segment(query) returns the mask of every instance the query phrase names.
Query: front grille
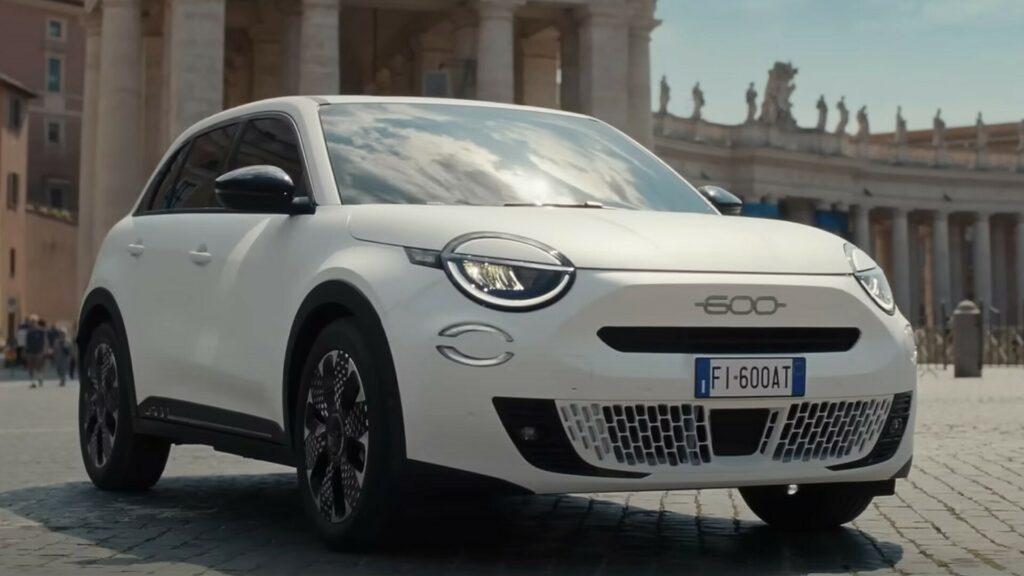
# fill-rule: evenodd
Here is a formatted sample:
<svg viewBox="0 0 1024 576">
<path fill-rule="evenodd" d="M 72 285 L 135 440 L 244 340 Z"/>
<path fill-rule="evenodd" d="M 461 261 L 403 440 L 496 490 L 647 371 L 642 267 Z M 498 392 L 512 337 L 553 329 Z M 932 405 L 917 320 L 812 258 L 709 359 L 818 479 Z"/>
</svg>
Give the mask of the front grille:
<svg viewBox="0 0 1024 576">
<path fill-rule="evenodd" d="M 850 350 L 859 339 L 860 331 L 856 328 L 833 327 L 829 328 L 814 327 L 734 328 L 712 327 L 602 327 L 596 334 L 607 345 L 617 351 L 631 353 L 736 354 L 789 354 L 843 352 Z"/>
<path fill-rule="evenodd" d="M 577 450 L 584 454 L 595 457 L 598 462 L 623 464 L 629 466 L 659 466 L 698 465 L 711 461 L 709 438 L 704 407 L 687 404 L 660 404 L 654 403 L 608 404 L 564 402 L 557 402 L 560 416 L 571 441 Z"/>
<path fill-rule="evenodd" d="M 897 448 L 909 420 L 910 396 L 901 394 L 896 396 L 818 402 L 774 399 L 768 408 L 720 409 L 709 403 L 692 403 L 553 401 L 570 449 L 595 469 L 634 469 L 640 471 L 654 467 L 697 466 L 710 463 L 719 458 L 752 458 L 780 464 L 814 461 L 832 465 L 832 470 L 871 464 L 890 458 Z M 855 462 L 833 463 L 858 458 Z"/>
<path fill-rule="evenodd" d="M 876 398 L 862 400 L 817 402 L 802 402 L 790 406 L 780 436 L 772 454 L 773 460 L 785 462 L 840 459 L 861 453 L 872 447 L 879 434 L 891 404 L 891 398 Z"/>
</svg>

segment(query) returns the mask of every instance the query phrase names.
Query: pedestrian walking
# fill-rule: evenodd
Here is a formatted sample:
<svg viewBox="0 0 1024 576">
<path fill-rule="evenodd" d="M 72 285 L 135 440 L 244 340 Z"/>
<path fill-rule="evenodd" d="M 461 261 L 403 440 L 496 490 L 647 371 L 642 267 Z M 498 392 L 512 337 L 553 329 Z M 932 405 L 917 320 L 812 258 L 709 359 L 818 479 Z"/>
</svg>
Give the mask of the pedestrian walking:
<svg viewBox="0 0 1024 576">
<path fill-rule="evenodd" d="M 24 319 L 17 329 L 15 338 L 16 344 L 16 364 L 20 366 L 25 364 L 25 349 L 28 330 L 28 321 Z"/>
<path fill-rule="evenodd" d="M 59 380 L 59 386 L 64 387 L 69 370 L 72 353 L 72 347 L 66 330 L 62 328 L 57 331 L 57 335 L 52 346 L 52 354 L 53 364 L 56 370 Z"/>
<path fill-rule="evenodd" d="M 30 315 L 27 328 L 25 350 L 25 360 L 29 375 L 31 389 L 37 387 L 37 381 L 40 388 L 43 384 L 43 365 L 44 355 L 46 351 L 46 334 L 42 325 L 41 327 L 39 317 L 35 315 Z"/>
</svg>

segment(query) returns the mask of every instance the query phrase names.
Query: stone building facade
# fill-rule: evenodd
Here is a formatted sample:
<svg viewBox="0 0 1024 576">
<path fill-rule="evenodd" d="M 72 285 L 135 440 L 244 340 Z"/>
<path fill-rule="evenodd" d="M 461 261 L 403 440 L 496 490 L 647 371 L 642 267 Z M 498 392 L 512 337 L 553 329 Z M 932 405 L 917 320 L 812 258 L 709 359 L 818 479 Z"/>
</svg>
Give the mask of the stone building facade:
<svg viewBox="0 0 1024 576">
<path fill-rule="evenodd" d="M 463 97 L 562 108 L 596 115 L 651 145 L 650 33 L 656 25 L 654 0 L 87 0 L 85 7 L 86 48 L 85 101 L 81 166 L 83 199 L 79 242 L 80 288 L 108 229 L 131 208 L 145 179 L 171 141 L 189 125 L 226 107 L 278 95 L 358 93 Z"/>
<path fill-rule="evenodd" d="M 23 83 L 39 96 L 30 101 L 28 113 L 29 147 L 28 171 L 25 182 L 27 203 L 73 213 L 78 209 L 79 147 L 81 140 L 81 112 L 83 103 L 84 47 L 84 31 L 81 24 L 83 0 L 0 0 L 0 71 Z"/>
<path fill-rule="evenodd" d="M 818 128 L 801 128 L 794 122 L 774 122 L 748 115 L 748 121 L 737 125 L 714 123 L 703 118 L 681 117 L 664 112 L 655 115 L 655 151 L 694 185 L 720 184 L 745 199 L 745 211 L 752 215 L 782 218 L 828 229 L 870 252 L 887 272 L 899 307 L 916 325 L 938 325 L 963 298 L 984 302 L 987 322 L 1024 325 L 1024 145 L 1006 143 L 1010 125 L 1018 135 L 1016 124 L 999 125 L 1000 144 L 993 146 L 987 125 L 951 128 L 937 126 L 940 136 L 906 132 L 905 127 L 884 135 L 871 136 L 865 111 L 854 136 L 848 133 L 846 118 L 827 124 L 827 108 L 819 107 Z M 772 79 L 763 91 L 768 97 L 773 96 Z M 795 89 L 790 75 L 788 92 Z"/>
</svg>

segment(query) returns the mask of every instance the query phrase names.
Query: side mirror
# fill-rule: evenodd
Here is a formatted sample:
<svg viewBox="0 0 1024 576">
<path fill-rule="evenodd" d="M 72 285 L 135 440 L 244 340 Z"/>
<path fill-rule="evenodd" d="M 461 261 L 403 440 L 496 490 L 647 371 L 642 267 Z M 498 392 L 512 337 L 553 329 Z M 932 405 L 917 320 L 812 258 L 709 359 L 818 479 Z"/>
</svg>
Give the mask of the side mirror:
<svg viewBox="0 0 1024 576">
<path fill-rule="evenodd" d="M 720 211 L 724 215 L 740 215 L 743 203 L 742 200 L 727 190 L 718 186 L 708 185 L 698 187 L 698 191 Z"/>
<path fill-rule="evenodd" d="M 222 205 L 231 210 L 243 212 L 270 213 L 286 213 L 290 214 L 309 211 L 300 209 L 294 197 L 295 186 L 290 176 L 283 169 L 270 165 L 255 165 L 236 169 L 219 176 L 215 181 L 215 194 Z"/>
</svg>

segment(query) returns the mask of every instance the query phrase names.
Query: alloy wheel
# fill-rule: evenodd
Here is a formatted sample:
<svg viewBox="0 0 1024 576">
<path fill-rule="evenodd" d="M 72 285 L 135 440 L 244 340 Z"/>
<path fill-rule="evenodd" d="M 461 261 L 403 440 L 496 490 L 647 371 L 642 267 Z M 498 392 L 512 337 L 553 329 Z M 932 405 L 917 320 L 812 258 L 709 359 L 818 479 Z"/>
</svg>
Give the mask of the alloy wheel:
<svg viewBox="0 0 1024 576">
<path fill-rule="evenodd" d="M 87 372 L 86 392 L 83 396 L 87 415 L 84 426 L 84 435 L 87 440 L 87 451 L 94 465 L 98 468 L 103 467 L 111 457 L 117 431 L 119 412 L 119 381 L 116 360 L 113 349 L 109 343 L 103 342 L 95 347 L 89 361 Z"/>
<path fill-rule="evenodd" d="M 341 523 L 354 509 L 362 492 L 369 451 L 369 416 L 364 387 L 356 364 L 348 354 L 341 350 L 334 350 L 323 356 L 318 362 L 309 387 L 306 400 L 304 430 L 305 466 L 309 489 L 319 512 L 330 523 Z"/>
</svg>

